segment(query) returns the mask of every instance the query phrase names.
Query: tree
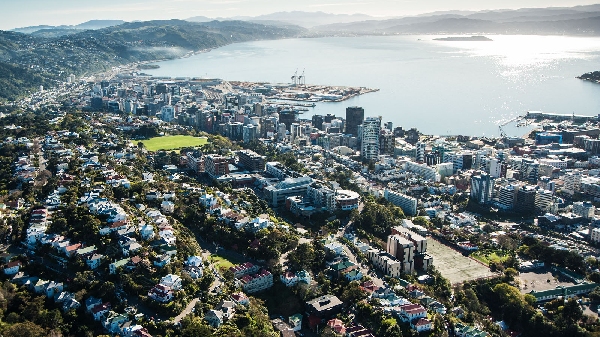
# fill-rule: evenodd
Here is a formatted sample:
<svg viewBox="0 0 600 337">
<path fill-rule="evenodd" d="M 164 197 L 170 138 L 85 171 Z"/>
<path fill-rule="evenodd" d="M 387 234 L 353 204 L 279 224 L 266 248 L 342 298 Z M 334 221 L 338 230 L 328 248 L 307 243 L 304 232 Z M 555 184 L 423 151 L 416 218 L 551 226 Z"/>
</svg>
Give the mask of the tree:
<svg viewBox="0 0 600 337">
<path fill-rule="evenodd" d="M 355 303 L 367 297 L 367 295 L 365 291 L 361 289 L 359 283 L 356 281 L 352 281 L 348 286 L 344 288 L 340 298 L 343 302 L 350 304 Z"/>
<path fill-rule="evenodd" d="M 4 330 L 3 336 L 8 337 L 37 337 L 46 335 L 46 330 L 40 326 L 30 321 L 25 321 L 25 322 L 13 324 L 13 325 Z"/>
<path fill-rule="evenodd" d="M 315 258 L 315 254 L 314 249 L 312 245 L 308 243 L 303 243 L 298 245 L 298 247 L 287 255 L 289 267 L 293 270 L 296 271 L 307 269 L 311 267 L 314 262 Z"/>
</svg>

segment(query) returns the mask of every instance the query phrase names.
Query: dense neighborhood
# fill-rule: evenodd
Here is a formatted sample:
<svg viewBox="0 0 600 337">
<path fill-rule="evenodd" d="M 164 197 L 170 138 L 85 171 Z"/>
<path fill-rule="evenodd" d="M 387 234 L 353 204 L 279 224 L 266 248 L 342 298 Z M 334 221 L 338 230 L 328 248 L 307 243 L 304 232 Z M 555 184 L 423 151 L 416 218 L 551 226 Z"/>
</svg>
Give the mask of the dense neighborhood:
<svg viewBox="0 0 600 337">
<path fill-rule="evenodd" d="M 347 107 L 345 117 L 315 115 L 309 120 L 300 118 L 297 102 L 321 101 L 295 85 L 232 83 L 216 80 L 154 78 L 126 70 L 99 82 L 70 79 L 68 94 L 2 108 L 0 204 L 3 273 L 1 321 L 5 337 L 27 330 L 30 335 L 113 336 L 417 336 L 594 336 L 600 331 L 596 309 L 600 299 L 600 275 L 597 244 L 600 239 L 600 217 L 596 217 L 600 168 L 597 118 L 581 120 L 531 113 L 522 120 L 541 122 L 543 130 L 522 138 L 502 137 L 498 139 L 430 136 L 367 116 L 361 107 Z"/>
</svg>

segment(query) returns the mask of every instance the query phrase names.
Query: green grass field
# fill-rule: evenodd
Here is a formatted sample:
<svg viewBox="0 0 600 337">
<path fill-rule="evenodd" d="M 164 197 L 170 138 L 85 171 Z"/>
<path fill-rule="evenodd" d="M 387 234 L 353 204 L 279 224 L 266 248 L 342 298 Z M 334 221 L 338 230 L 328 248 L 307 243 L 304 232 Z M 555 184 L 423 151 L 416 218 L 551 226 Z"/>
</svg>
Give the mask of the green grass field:
<svg viewBox="0 0 600 337">
<path fill-rule="evenodd" d="M 499 262 L 501 263 L 507 260 L 509 256 L 508 254 L 503 254 L 499 252 L 477 251 L 469 256 L 487 265 L 491 262 Z"/>
<path fill-rule="evenodd" d="M 146 149 L 150 151 L 167 150 L 172 150 L 179 149 L 185 147 L 192 147 L 204 145 L 208 142 L 207 138 L 202 137 L 198 137 L 179 135 L 171 136 L 156 137 L 146 140 L 141 141 L 144 145 Z"/>
<path fill-rule="evenodd" d="M 225 258 L 217 255 L 212 254 L 210 258 L 211 262 L 213 262 L 217 268 L 224 271 L 234 266 L 234 264 Z"/>
</svg>

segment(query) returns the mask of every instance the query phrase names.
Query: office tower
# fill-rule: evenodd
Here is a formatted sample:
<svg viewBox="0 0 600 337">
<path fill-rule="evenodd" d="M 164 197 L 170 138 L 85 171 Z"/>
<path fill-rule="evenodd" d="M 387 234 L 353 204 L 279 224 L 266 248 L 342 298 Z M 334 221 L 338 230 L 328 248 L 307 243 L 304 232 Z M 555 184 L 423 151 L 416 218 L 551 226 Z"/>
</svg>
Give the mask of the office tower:
<svg viewBox="0 0 600 337">
<path fill-rule="evenodd" d="M 346 133 L 351 134 L 358 137 L 358 126 L 362 124 L 364 119 L 364 108 L 355 106 L 346 108 Z"/>
</svg>

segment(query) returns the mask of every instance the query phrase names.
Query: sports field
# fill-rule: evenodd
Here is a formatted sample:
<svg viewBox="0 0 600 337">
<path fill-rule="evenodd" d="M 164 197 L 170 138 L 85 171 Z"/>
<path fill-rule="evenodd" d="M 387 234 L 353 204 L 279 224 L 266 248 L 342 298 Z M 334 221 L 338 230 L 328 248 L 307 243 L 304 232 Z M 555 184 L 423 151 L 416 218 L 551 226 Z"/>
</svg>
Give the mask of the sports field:
<svg viewBox="0 0 600 337">
<path fill-rule="evenodd" d="M 146 149 L 150 151 L 167 150 L 171 150 L 178 149 L 186 147 L 192 147 L 204 145 L 208 142 L 207 138 L 203 137 L 198 137 L 179 135 L 171 136 L 156 137 L 146 140 L 141 141 L 144 145 Z"/>
<path fill-rule="evenodd" d="M 427 253 L 433 257 L 433 264 L 442 275 L 449 280 L 451 284 L 461 283 L 468 280 L 472 280 L 493 275 L 493 274 L 488 267 L 475 260 L 465 256 L 459 252 L 441 243 L 430 237 L 428 237 Z"/>
</svg>

